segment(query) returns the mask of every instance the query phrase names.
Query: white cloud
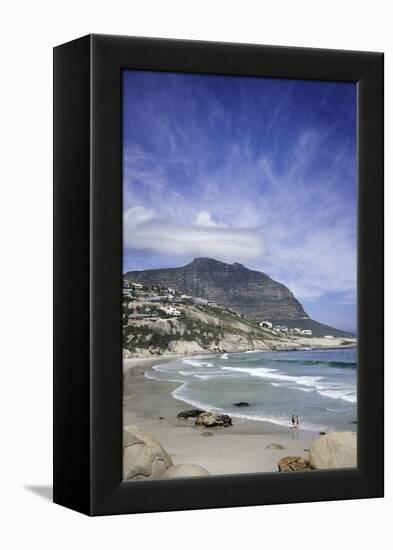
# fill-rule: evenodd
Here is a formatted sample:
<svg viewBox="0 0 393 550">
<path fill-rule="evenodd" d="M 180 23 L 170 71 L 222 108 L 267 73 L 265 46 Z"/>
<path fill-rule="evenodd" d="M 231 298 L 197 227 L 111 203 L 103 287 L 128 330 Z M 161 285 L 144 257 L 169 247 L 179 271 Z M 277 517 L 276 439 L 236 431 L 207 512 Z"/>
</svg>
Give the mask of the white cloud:
<svg viewBox="0 0 393 550">
<path fill-rule="evenodd" d="M 194 225 L 204 227 L 227 227 L 226 224 L 221 223 L 221 224 L 216 222 L 208 211 L 204 210 L 198 213 L 196 217 Z"/>
<path fill-rule="evenodd" d="M 143 249 L 161 253 L 174 255 L 180 257 L 190 257 L 205 256 L 229 262 L 240 261 L 245 261 L 261 257 L 264 248 L 262 239 L 255 231 L 243 229 L 232 229 L 214 226 L 187 226 L 157 218 L 153 210 L 138 206 L 128 209 L 124 216 L 124 243 L 126 248 Z"/>
<path fill-rule="evenodd" d="M 128 228 L 132 228 L 151 220 L 157 217 L 155 210 L 150 208 L 146 208 L 143 206 L 137 206 L 129 208 L 125 211 L 124 216 L 124 225 Z"/>
</svg>

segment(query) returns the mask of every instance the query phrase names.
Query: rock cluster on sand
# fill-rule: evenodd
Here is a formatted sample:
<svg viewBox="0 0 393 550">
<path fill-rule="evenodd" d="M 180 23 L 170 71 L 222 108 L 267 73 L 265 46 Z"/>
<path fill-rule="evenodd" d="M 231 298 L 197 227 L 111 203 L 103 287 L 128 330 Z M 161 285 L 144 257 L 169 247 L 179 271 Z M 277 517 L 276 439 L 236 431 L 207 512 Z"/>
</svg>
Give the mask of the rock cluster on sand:
<svg viewBox="0 0 393 550">
<path fill-rule="evenodd" d="M 206 411 L 199 409 L 192 409 L 190 410 L 186 410 L 179 413 L 177 415 L 178 418 L 183 418 L 185 419 L 198 417 L 198 416 Z"/>
<path fill-rule="evenodd" d="M 127 480 L 148 479 L 161 479 L 179 477 L 184 477 L 202 475 L 209 475 L 208 471 L 199 466 L 191 464 L 186 464 L 174 465 L 170 456 L 156 439 L 150 434 L 144 432 L 135 426 L 126 426 L 123 431 L 123 479 Z"/>
<path fill-rule="evenodd" d="M 355 433 L 349 432 L 332 432 L 320 437 L 313 442 L 310 448 L 309 455 L 310 466 L 315 469 L 347 468 L 352 467 L 356 467 L 357 463 L 357 437 Z"/>
<path fill-rule="evenodd" d="M 220 413 L 208 412 L 198 409 L 192 409 L 179 412 L 176 417 L 186 419 L 191 418 L 195 418 L 195 425 L 199 426 L 212 427 L 222 426 L 226 427 L 232 425 L 232 418 L 228 415 Z"/>
<path fill-rule="evenodd" d="M 223 427 L 232 426 L 232 420 L 230 416 L 225 414 L 208 412 L 203 412 L 197 417 L 195 421 L 195 425 L 198 425 L 208 427 L 225 426 Z"/>
<path fill-rule="evenodd" d="M 310 468 L 308 462 L 299 456 L 289 456 L 281 459 L 278 463 L 278 468 L 280 472 L 302 471 Z"/>
</svg>

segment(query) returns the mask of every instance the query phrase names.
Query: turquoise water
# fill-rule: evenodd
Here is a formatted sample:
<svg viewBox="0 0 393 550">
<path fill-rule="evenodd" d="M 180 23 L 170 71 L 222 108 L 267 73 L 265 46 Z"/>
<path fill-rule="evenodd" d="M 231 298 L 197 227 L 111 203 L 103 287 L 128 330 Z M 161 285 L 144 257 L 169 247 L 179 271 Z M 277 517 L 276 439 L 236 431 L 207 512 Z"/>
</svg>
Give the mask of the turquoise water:
<svg viewBox="0 0 393 550">
<path fill-rule="evenodd" d="M 147 376 L 155 379 L 176 381 L 182 384 L 172 392 L 174 397 L 192 406 L 255 420 L 263 420 L 289 426 L 292 414 L 299 415 L 301 428 L 317 431 L 324 430 L 356 431 L 356 408 L 357 348 L 342 349 L 278 352 L 249 352 L 185 358 L 166 364 L 156 365 Z M 233 404 L 240 401 L 247 401 L 251 406 L 239 408 Z"/>
</svg>

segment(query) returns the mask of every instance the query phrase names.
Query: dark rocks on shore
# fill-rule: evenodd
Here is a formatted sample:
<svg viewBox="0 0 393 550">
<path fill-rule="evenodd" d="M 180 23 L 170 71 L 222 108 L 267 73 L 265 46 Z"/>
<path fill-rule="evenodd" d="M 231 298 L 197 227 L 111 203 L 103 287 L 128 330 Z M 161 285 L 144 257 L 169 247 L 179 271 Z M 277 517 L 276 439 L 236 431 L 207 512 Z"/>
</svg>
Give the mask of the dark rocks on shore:
<svg viewBox="0 0 393 550">
<path fill-rule="evenodd" d="M 278 463 L 278 469 L 280 472 L 301 471 L 308 469 L 310 469 L 309 464 L 306 460 L 299 456 L 289 456 L 281 459 Z"/>
<path fill-rule="evenodd" d="M 232 420 L 230 416 L 225 414 L 217 413 L 206 412 L 202 412 L 195 420 L 195 425 L 198 425 L 208 427 L 213 427 L 220 426 L 227 427 L 232 425 Z"/>
<path fill-rule="evenodd" d="M 205 412 L 205 411 L 198 409 L 193 409 L 189 410 L 183 411 L 177 414 L 178 419 L 179 418 L 183 418 L 185 419 L 198 417 L 201 414 Z"/>
<path fill-rule="evenodd" d="M 320 434 L 318 435 L 324 436 L 322 435 L 326 435 L 326 432 L 322 431 L 318 433 Z"/>
<path fill-rule="evenodd" d="M 251 406 L 250 405 L 248 402 L 241 401 L 241 402 L 234 403 L 234 406 L 241 407 Z"/>
</svg>

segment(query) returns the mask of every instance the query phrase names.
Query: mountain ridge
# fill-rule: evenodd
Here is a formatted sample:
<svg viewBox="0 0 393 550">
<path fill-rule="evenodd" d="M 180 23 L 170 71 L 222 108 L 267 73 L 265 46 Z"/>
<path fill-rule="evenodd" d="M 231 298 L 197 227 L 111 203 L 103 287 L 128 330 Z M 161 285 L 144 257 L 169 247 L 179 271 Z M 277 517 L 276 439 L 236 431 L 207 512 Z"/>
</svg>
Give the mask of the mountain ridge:
<svg viewBox="0 0 393 550">
<path fill-rule="evenodd" d="M 259 321 L 268 320 L 276 324 L 289 324 L 293 327 L 296 322 L 301 322 L 302 328 L 310 328 L 316 336 L 322 336 L 328 334 L 335 336 L 351 335 L 352 334 L 320 323 L 311 319 L 300 302 L 285 285 L 273 279 L 265 273 L 250 269 L 237 262 L 230 264 L 212 258 L 198 257 L 185 266 L 134 271 L 129 271 L 124 274 L 125 278 L 132 282 L 150 285 L 161 285 L 173 288 L 179 292 L 196 297 L 202 298 L 222 304 L 247 317 Z"/>
</svg>

